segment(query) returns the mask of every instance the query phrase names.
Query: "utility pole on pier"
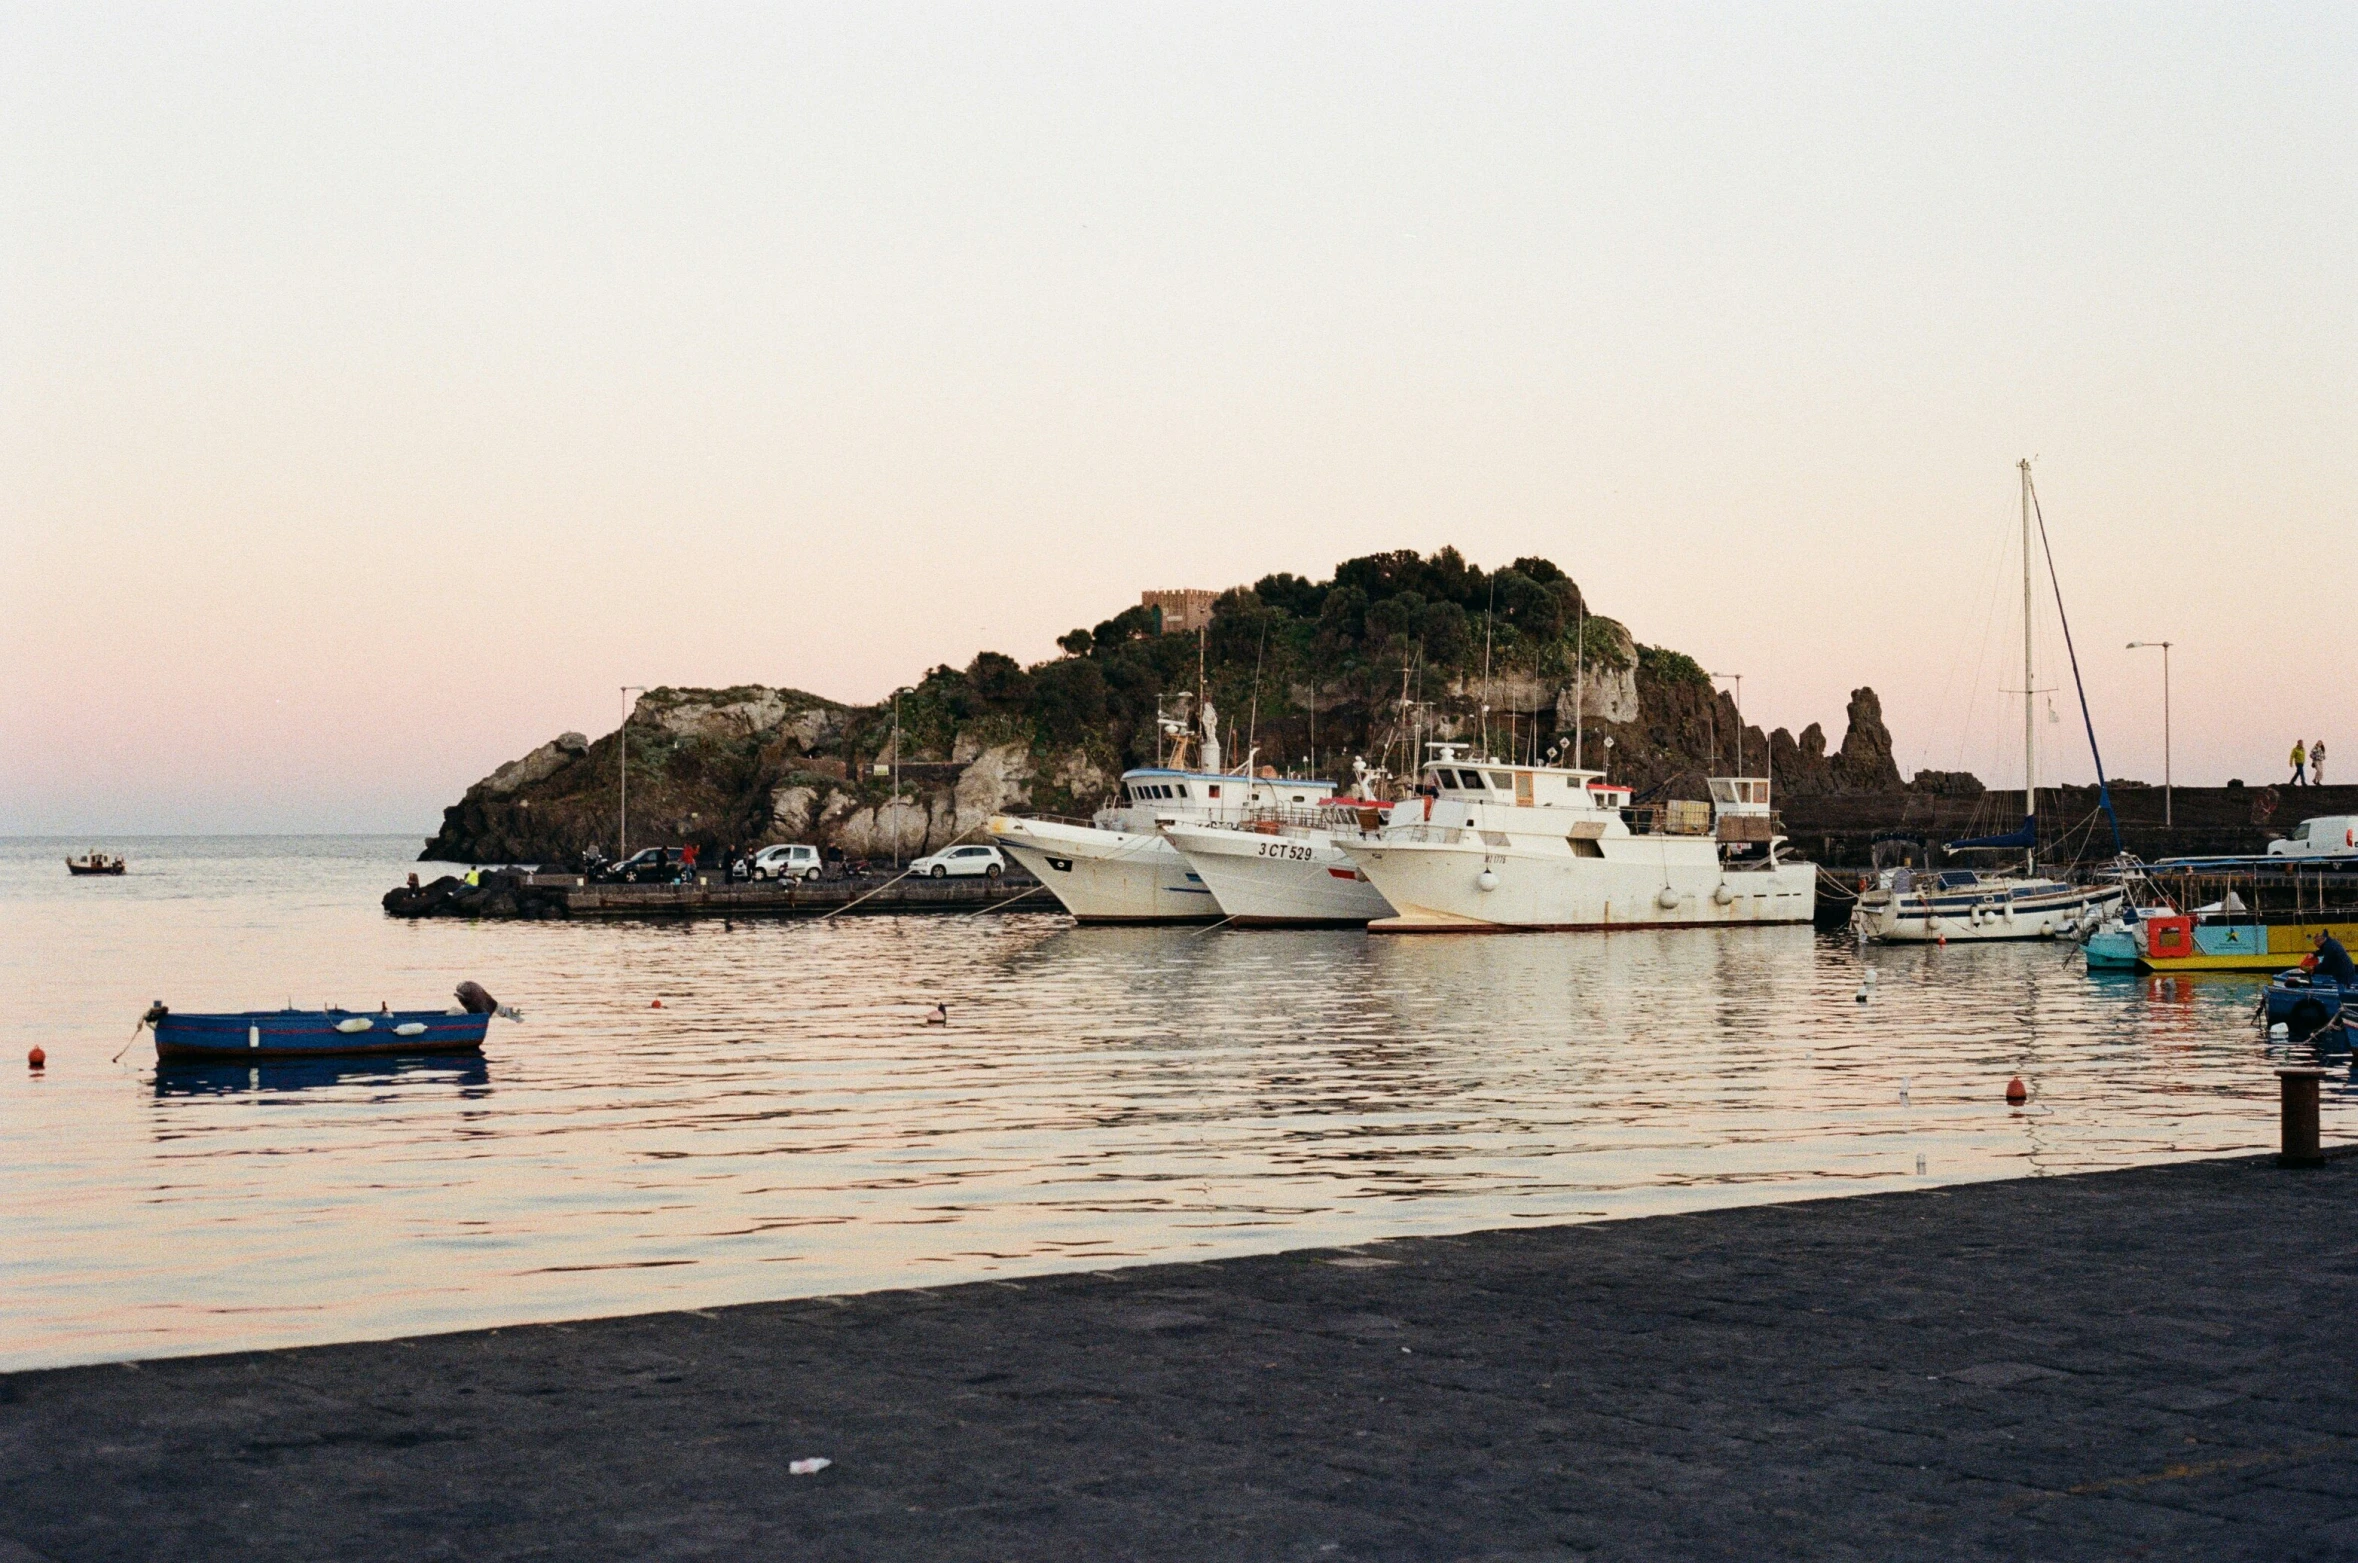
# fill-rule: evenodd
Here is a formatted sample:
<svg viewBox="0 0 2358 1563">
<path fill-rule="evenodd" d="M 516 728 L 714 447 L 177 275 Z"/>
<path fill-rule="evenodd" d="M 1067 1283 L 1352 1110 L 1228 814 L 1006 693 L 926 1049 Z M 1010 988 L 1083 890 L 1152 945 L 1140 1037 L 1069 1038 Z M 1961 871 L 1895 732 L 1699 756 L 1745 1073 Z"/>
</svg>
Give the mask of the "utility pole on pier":
<svg viewBox="0 0 2358 1563">
<path fill-rule="evenodd" d="M 646 686 L 621 686 L 621 724 L 618 730 L 618 849 L 615 861 L 619 862 L 628 857 L 627 834 L 627 725 L 631 710 L 631 694 L 645 692 Z"/>
<path fill-rule="evenodd" d="M 2173 789 L 2171 765 L 2171 731 L 2170 652 L 2173 642 L 2130 642 L 2125 649 L 2159 649 L 2162 653 L 2164 693 L 2165 749 L 2165 829 L 2173 828 Z"/>
</svg>

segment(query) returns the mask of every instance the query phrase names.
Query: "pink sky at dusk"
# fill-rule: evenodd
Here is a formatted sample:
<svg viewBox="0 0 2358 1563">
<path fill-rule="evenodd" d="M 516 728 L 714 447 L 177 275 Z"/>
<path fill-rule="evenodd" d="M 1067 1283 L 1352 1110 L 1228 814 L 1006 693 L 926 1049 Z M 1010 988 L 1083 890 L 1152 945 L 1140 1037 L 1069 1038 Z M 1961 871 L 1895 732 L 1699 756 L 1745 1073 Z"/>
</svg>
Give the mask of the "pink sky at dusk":
<svg viewBox="0 0 2358 1563">
<path fill-rule="evenodd" d="M 589 7 L 7 6 L 0 74 L 0 832 L 428 830 L 469 782 L 564 729 L 609 730 L 620 684 L 780 683 L 863 701 L 988 646 L 1031 660 L 1155 586 L 1224 586 L 1390 547 L 1551 556 L 1640 637 L 1740 673 L 1752 721 L 1839 733 L 1848 689 L 1880 690 L 1903 763 L 2016 776 L 2020 720 L 2005 711 L 2017 457 L 2033 455 L 2106 758 L 2119 773 L 2161 779 L 2160 666 L 2124 641 L 2174 639 L 2178 780 L 2280 780 L 2291 739 L 2328 737 L 2341 778 L 2358 777 L 2358 687 L 2342 599 L 2358 540 L 2358 20 L 2351 7 Z M 2091 774 L 2068 724 L 2051 728 L 2067 780 Z"/>
</svg>

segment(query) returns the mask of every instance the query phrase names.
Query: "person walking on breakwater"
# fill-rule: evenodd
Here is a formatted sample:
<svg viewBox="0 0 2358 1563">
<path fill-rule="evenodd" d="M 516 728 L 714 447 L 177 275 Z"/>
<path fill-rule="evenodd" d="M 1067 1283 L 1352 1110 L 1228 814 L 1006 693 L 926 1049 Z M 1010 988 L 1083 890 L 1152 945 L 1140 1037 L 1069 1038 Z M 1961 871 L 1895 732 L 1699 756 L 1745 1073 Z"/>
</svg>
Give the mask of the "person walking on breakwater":
<svg viewBox="0 0 2358 1563">
<path fill-rule="evenodd" d="M 2311 785 L 2320 787 L 2324 785 L 2323 775 L 2324 771 L 2326 748 L 2324 740 L 2320 738 L 2311 745 L 2309 753 L 2311 768 Z"/>
<path fill-rule="evenodd" d="M 2290 786 L 2306 785 L 2305 767 L 2309 756 L 2303 743 L 2297 738 L 2290 752 L 2291 768 Z"/>
</svg>

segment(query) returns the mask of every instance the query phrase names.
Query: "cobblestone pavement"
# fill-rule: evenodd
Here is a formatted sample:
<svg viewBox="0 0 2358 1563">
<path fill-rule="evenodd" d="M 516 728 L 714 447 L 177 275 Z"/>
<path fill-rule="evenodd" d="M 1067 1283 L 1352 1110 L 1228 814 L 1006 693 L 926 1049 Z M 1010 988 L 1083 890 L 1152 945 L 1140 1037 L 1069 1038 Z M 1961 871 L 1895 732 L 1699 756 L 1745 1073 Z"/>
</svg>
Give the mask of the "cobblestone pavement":
<svg viewBox="0 0 2358 1563">
<path fill-rule="evenodd" d="M 0 1563 L 122 1558 L 1235 1558 L 2358 1558 L 2358 1162 L 2290 1173 L 2252 1159 L 1134 1270 L 0 1378 Z M 835 1462 L 810 1477 L 788 1472 L 806 1455 Z"/>
</svg>

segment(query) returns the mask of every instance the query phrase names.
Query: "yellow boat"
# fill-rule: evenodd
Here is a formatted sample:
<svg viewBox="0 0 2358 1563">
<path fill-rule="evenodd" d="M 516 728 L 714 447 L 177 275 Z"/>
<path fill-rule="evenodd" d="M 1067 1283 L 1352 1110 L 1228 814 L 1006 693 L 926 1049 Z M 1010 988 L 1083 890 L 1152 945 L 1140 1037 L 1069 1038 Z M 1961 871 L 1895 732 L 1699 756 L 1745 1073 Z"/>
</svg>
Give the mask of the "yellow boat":
<svg viewBox="0 0 2358 1563">
<path fill-rule="evenodd" d="M 2320 934 L 2330 933 L 2347 947 L 2358 940 L 2358 920 L 2343 914 L 2281 920 L 2279 914 L 2263 921 L 2246 916 L 2236 920 L 2199 920 L 2190 916 L 2146 918 L 2131 931 L 2138 944 L 2138 967 L 2160 973 L 2206 972 L 2273 972 L 2297 967 L 2313 950 Z"/>
</svg>

